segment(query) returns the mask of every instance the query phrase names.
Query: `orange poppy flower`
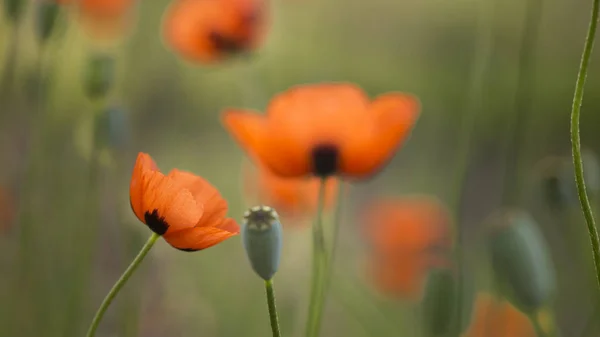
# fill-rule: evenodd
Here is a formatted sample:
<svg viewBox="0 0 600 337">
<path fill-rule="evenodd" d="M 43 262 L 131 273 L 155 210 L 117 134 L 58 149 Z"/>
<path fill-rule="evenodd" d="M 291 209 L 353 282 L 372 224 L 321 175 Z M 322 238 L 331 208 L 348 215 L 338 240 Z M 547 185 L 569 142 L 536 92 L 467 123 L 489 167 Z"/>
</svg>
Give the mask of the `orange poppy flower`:
<svg viewBox="0 0 600 337">
<path fill-rule="evenodd" d="M 77 7 L 75 9 L 82 25 L 86 32 L 94 38 L 103 39 L 107 38 L 110 39 L 120 35 L 126 28 L 130 20 L 131 10 L 137 1 L 135 0 L 56 0 L 58 4 L 69 5 L 73 4 Z"/>
<path fill-rule="evenodd" d="M 444 205 L 435 198 L 424 196 L 411 196 L 409 197 L 385 197 L 371 202 L 360 216 L 366 238 L 373 250 L 381 254 L 392 255 L 399 251 L 422 252 L 426 251 L 437 252 L 450 251 L 452 247 L 451 219 L 448 211 Z"/>
<path fill-rule="evenodd" d="M 191 61 L 208 62 L 213 62 L 243 51 L 252 50 L 262 43 L 266 24 L 266 3 L 262 0 L 175 0 L 165 14 L 163 29 L 163 34 L 167 44 L 175 51 Z"/>
<path fill-rule="evenodd" d="M 423 292 L 428 271 L 435 267 L 452 267 L 450 253 L 452 244 L 450 226 L 450 218 L 446 209 L 440 202 L 435 199 L 427 197 L 405 197 L 401 198 L 383 198 L 369 204 L 360 216 L 363 232 L 370 248 L 369 255 L 369 277 L 373 284 L 380 292 L 395 297 L 418 300 Z"/>
<path fill-rule="evenodd" d="M 375 254 L 370 257 L 366 266 L 367 277 L 369 282 L 374 286 L 377 291 L 393 298 L 398 298 L 416 302 L 420 300 L 423 295 L 429 269 L 425 256 L 414 252 L 400 257 L 396 256 L 392 257 L 388 256 Z"/>
<path fill-rule="evenodd" d="M 244 165 L 242 169 L 245 193 L 249 198 L 253 199 L 253 204 L 262 204 L 269 205 L 276 209 L 285 221 L 281 222 L 286 225 L 309 217 L 316 212 L 318 205 L 318 196 L 320 185 L 319 179 L 310 177 L 302 178 L 283 178 L 276 175 L 262 165 L 255 167 L 251 167 L 251 165 Z M 325 209 L 330 209 L 334 204 L 339 181 L 330 177 L 326 183 L 325 198 Z M 306 223 L 301 221 L 297 223 Z"/>
<path fill-rule="evenodd" d="M 145 224 L 155 233 L 161 235 L 172 247 L 185 251 L 195 251 L 207 248 L 219 243 L 230 237 L 239 233 L 239 228 L 236 222 L 230 218 L 225 218 L 228 208 L 227 202 L 220 195 L 218 191 L 205 180 L 190 173 L 174 169 L 167 175 L 161 173 L 150 156 L 144 153 L 139 153 L 134 169 L 130 185 L 130 198 L 131 206 L 137 218 Z"/>
<path fill-rule="evenodd" d="M 477 296 L 473 319 L 471 324 L 464 336 L 467 337 L 535 337 L 536 335 L 534 328 L 528 317 L 517 309 L 507 301 L 496 299 L 491 294 L 482 293 Z"/>
<path fill-rule="evenodd" d="M 237 141 L 276 174 L 285 177 L 300 177 L 312 174 L 323 177 L 336 174 L 356 178 L 364 178 L 375 173 L 390 159 L 398 146 L 406 136 L 418 117 L 419 101 L 415 97 L 400 93 L 390 93 L 382 95 L 371 102 L 360 88 L 351 84 L 316 84 L 295 87 L 275 97 L 268 107 L 266 116 L 255 114 L 247 111 L 229 110 L 224 113 L 224 124 Z"/>
</svg>

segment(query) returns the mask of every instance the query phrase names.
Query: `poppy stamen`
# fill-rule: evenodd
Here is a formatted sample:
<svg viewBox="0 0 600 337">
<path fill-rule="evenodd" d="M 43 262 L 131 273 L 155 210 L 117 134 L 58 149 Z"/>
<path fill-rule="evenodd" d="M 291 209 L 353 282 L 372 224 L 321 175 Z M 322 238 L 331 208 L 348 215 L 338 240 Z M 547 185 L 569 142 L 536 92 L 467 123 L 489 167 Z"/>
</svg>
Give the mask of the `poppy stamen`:
<svg viewBox="0 0 600 337">
<path fill-rule="evenodd" d="M 144 213 L 145 222 L 148 227 L 155 233 L 159 235 L 162 235 L 166 233 L 169 227 L 164 217 L 159 216 L 157 209 L 153 209 L 152 213 L 148 212 L 148 211 Z"/>
<path fill-rule="evenodd" d="M 325 177 L 330 176 L 336 173 L 338 169 L 339 151 L 337 147 L 332 145 L 324 144 L 326 145 L 320 145 L 315 147 L 312 152 L 313 168 L 314 174 L 320 177 Z"/>
</svg>

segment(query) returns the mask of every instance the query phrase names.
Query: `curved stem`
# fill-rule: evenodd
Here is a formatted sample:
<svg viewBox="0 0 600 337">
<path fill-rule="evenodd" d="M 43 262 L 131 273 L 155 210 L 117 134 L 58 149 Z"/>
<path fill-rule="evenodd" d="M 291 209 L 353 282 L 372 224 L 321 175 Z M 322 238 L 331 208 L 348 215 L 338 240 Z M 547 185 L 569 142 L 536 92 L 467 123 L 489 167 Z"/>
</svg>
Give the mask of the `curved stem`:
<svg viewBox="0 0 600 337">
<path fill-rule="evenodd" d="M 271 279 L 265 281 L 265 286 L 267 298 L 269 315 L 273 337 L 281 337 L 276 306 L 276 303 L 274 291 L 273 280 Z"/>
<path fill-rule="evenodd" d="M 583 51 L 575 88 L 571 114 L 571 132 L 572 152 L 577 190 L 581 206 L 587 226 L 592 248 L 597 280 L 600 288 L 600 239 L 597 231 L 593 214 L 587 193 L 584 178 L 583 163 L 581 153 L 581 148 L 579 122 L 580 113 L 583 97 L 587 71 L 593 48 L 598 21 L 600 4 L 600 0 L 593 0 L 591 16 L 589 27 Z"/>
<path fill-rule="evenodd" d="M 305 335 L 308 337 L 315 337 L 319 334 L 322 313 L 325 300 L 324 291 L 326 281 L 327 255 L 325 247 L 325 243 L 322 218 L 323 218 L 324 203 L 325 197 L 326 178 L 322 178 L 320 182 L 318 201 L 318 206 L 315 223 L 312 228 L 313 240 L 312 278 L 308 317 L 306 325 L 306 331 Z"/>
<path fill-rule="evenodd" d="M 91 337 L 95 335 L 96 330 L 106 311 L 118 293 L 125 284 L 153 246 L 154 244 L 160 236 L 159 234 L 153 233 L 143 246 L 140 251 L 106 296 L 101 304 L 94 317 L 86 336 Z"/>
</svg>

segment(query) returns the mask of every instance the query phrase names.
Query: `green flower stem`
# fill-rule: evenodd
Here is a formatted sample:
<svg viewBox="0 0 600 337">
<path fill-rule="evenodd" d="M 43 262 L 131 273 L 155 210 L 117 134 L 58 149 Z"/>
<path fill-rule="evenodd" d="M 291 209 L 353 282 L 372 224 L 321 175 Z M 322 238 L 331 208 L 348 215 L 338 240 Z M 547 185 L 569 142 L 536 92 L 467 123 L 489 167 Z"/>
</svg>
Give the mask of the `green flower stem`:
<svg viewBox="0 0 600 337">
<path fill-rule="evenodd" d="M 320 183 L 318 201 L 318 206 L 315 223 L 312 228 L 313 236 L 313 245 L 312 274 L 311 289 L 308 316 L 305 335 L 308 337 L 314 337 L 318 336 L 325 299 L 324 289 L 325 290 L 327 263 L 328 265 L 323 226 L 323 216 L 326 185 L 326 179 L 322 178 Z"/>
<path fill-rule="evenodd" d="M 325 268 L 325 282 L 323 291 L 321 296 L 326 298 L 333 275 L 333 268 L 335 256 L 338 240 L 339 234 L 339 230 L 342 222 L 343 199 L 346 189 L 346 185 L 343 181 L 339 181 L 339 184 L 337 202 L 333 222 L 333 234 L 332 245 L 331 250 L 327 259 L 327 264 Z M 324 298 L 320 300 L 325 302 L 325 298 Z"/>
<path fill-rule="evenodd" d="M 159 234 L 153 233 L 144 245 L 140 251 L 106 296 L 101 304 L 94 317 L 86 336 L 90 337 L 94 336 L 98 326 L 102 319 L 106 311 L 118 293 L 125 284 L 153 246 L 160 236 Z"/>
<path fill-rule="evenodd" d="M 600 288 L 600 239 L 596 227 L 594 217 L 586 190 L 581 152 L 581 148 L 579 122 L 580 114 L 584 91 L 585 84 L 589 63 L 593 49 L 598 22 L 600 4 L 600 0 L 593 0 L 590 23 L 583 51 L 575 88 L 571 114 L 571 132 L 572 152 L 575 174 L 575 178 L 579 199 L 587 226 L 592 248 L 596 274 L 598 284 Z"/>
<path fill-rule="evenodd" d="M 268 308 L 271 326 L 273 337 L 281 337 L 281 334 L 279 326 L 278 317 L 276 306 L 276 303 L 274 291 L 273 280 L 271 279 L 265 281 L 265 286 L 267 298 Z"/>
</svg>

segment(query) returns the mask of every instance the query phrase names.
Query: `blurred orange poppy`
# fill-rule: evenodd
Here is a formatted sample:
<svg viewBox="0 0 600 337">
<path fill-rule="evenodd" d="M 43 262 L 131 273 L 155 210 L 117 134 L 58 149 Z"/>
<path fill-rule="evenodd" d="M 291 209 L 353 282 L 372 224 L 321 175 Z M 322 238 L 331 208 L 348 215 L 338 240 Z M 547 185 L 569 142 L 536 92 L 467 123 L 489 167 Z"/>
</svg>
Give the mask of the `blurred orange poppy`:
<svg viewBox="0 0 600 337">
<path fill-rule="evenodd" d="M 91 37 L 101 39 L 111 39 L 120 36 L 127 26 L 132 20 L 131 16 L 133 7 L 137 2 L 137 0 L 56 0 L 59 4 L 75 6 L 75 10 L 82 25 L 85 30 Z"/>
<path fill-rule="evenodd" d="M 218 191 L 205 180 L 190 173 L 174 169 L 167 175 L 161 173 L 150 156 L 144 153 L 139 153 L 134 169 L 130 185 L 130 198 L 131 206 L 136 216 L 154 232 L 160 235 L 173 247 L 185 251 L 195 251 L 207 248 L 219 243 L 230 237 L 239 233 L 239 228 L 234 219 L 225 218 L 228 208 L 227 202 L 221 197 Z"/>
<path fill-rule="evenodd" d="M 507 301 L 498 299 L 487 293 L 482 293 L 477 296 L 473 319 L 471 324 L 464 336 L 467 337 L 536 337 L 536 333 L 532 324 L 528 317 L 517 309 Z"/>
<path fill-rule="evenodd" d="M 418 117 L 419 101 L 415 97 L 400 93 L 390 93 L 382 95 L 371 102 L 360 88 L 352 84 L 313 84 L 294 87 L 274 98 L 268 107 L 266 116 L 242 110 L 227 110 L 223 116 L 224 124 L 237 141 L 249 152 L 256 157 L 273 172 L 282 177 L 302 177 L 311 174 L 322 177 L 338 174 L 347 177 L 364 178 L 377 172 L 392 156 L 398 146 L 407 135 Z"/>
<path fill-rule="evenodd" d="M 266 4 L 264 0 L 176 0 L 171 5 L 165 15 L 163 26 L 163 34 L 167 44 L 175 51 L 190 61 L 205 62 L 214 62 L 244 51 L 255 49 L 263 42 L 266 25 Z"/>
<path fill-rule="evenodd" d="M 360 220 L 365 237 L 370 248 L 368 267 L 369 276 L 375 287 L 384 294 L 414 300 L 420 298 L 423 292 L 428 271 L 434 267 L 451 267 L 452 263 L 450 255 L 452 244 L 450 226 L 450 217 L 445 207 L 434 198 L 417 196 L 397 198 L 381 198 L 370 203 L 360 215 Z"/>
<path fill-rule="evenodd" d="M 245 192 L 246 195 L 253 199 L 253 203 L 269 205 L 276 209 L 281 216 L 285 219 L 281 224 L 288 225 L 291 223 L 306 224 L 300 220 L 311 217 L 317 210 L 319 188 L 320 182 L 318 178 L 311 177 L 299 178 L 283 178 L 276 175 L 262 165 L 255 167 L 251 167 L 251 165 L 244 165 L 242 169 Z M 326 210 L 332 207 L 334 204 L 337 192 L 338 182 L 335 178 L 329 178 L 326 183 L 325 198 L 325 202 L 324 206 Z"/>
</svg>

